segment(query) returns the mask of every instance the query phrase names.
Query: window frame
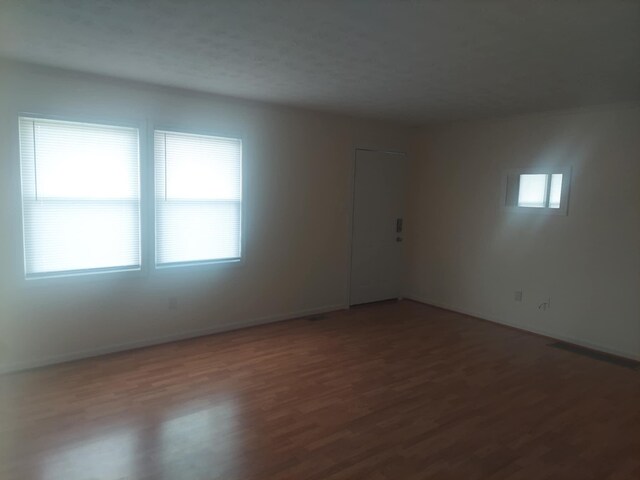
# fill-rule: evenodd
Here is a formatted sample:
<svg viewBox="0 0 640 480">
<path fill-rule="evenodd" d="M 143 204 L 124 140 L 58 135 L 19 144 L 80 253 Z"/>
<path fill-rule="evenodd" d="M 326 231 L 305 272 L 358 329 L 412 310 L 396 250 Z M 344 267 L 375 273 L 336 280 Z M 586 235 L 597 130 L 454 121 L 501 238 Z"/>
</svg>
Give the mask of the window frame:
<svg viewBox="0 0 640 480">
<path fill-rule="evenodd" d="M 204 270 L 234 267 L 245 265 L 246 255 L 246 223 L 247 219 L 246 204 L 246 185 L 247 179 L 246 164 L 247 150 L 244 135 L 238 132 L 210 129 L 189 128 L 168 124 L 159 123 L 151 124 L 150 122 L 147 135 L 148 141 L 149 160 L 151 171 L 149 179 L 151 184 L 150 193 L 152 201 L 150 205 L 152 212 L 150 217 L 152 237 L 152 241 L 147 246 L 150 264 L 155 272 L 180 272 L 185 269 L 192 270 Z M 241 175 L 240 183 L 241 187 L 240 212 L 240 256 L 236 258 L 162 263 L 157 263 L 157 202 L 156 193 L 155 138 L 156 132 L 211 137 L 218 137 L 239 140 L 241 145 L 240 171 Z"/>
<path fill-rule="evenodd" d="M 20 254 L 20 269 L 22 282 L 27 285 L 40 285 L 52 283 L 81 282 L 103 279 L 128 278 L 138 277 L 148 274 L 148 263 L 146 259 L 144 243 L 147 237 L 144 212 L 146 200 L 145 169 L 145 163 L 147 156 L 147 145 L 145 140 L 147 135 L 147 127 L 146 122 L 139 120 L 76 114 L 52 114 L 18 110 L 13 112 L 15 121 L 15 152 L 18 184 L 16 189 L 18 197 L 17 201 L 20 209 L 19 232 Z M 136 130 L 138 141 L 138 162 L 139 224 L 140 264 L 136 267 L 114 267 L 66 270 L 28 275 L 26 269 L 26 237 L 22 164 L 22 158 L 20 130 L 20 123 L 22 119 L 36 121 L 40 120 L 47 121 L 97 125 L 98 126 L 127 128 Z"/>
<path fill-rule="evenodd" d="M 568 216 L 568 211 L 571 185 L 572 181 L 572 166 L 542 165 L 544 166 L 529 167 L 505 170 L 502 175 L 502 184 L 500 200 L 501 208 L 509 212 L 518 213 L 530 213 L 535 214 Z M 518 206 L 518 200 L 520 175 L 539 175 L 541 174 L 548 176 L 545 195 L 545 205 L 542 207 L 536 207 Z M 559 208 L 555 208 L 549 207 L 551 180 L 553 174 L 562 174 L 562 185 Z"/>
<path fill-rule="evenodd" d="M 170 123 L 155 122 L 147 116 L 133 117 L 123 117 L 111 115 L 91 115 L 73 110 L 63 111 L 58 110 L 54 113 L 47 109 L 32 110 L 13 108 L 7 113 L 15 120 L 10 139 L 11 156 L 14 160 L 10 169 L 12 176 L 16 179 L 10 195 L 20 213 L 15 219 L 16 236 L 12 236 L 16 255 L 11 267 L 17 281 L 25 288 L 45 288 L 58 285 L 72 285 L 110 281 L 126 281 L 139 278 L 153 278 L 157 275 L 165 276 L 194 274 L 203 275 L 229 268 L 240 268 L 245 264 L 247 256 L 247 228 L 248 216 L 247 199 L 250 193 L 247 188 L 249 173 L 246 167 L 250 152 L 250 148 L 242 132 L 207 128 L 178 126 Z M 79 270 L 39 276 L 26 276 L 25 263 L 24 221 L 22 183 L 22 163 L 20 147 L 20 118 L 37 119 L 133 128 L 138 129 L 140 209 L 140 232 L 141 264 L 139 269 L 129 269 Z M 155 167 L 154 132 L 157 130 L 188 134 L 234 138 L 240 140 L 242 145 L 241 168 L 241 177 L 242 198 L 241 202 L 240 247 L 241 255 L 239 259 L 182 263 L 161 266 L 156 264 L 155 212 L 156 208 L 155 189 Z M 196 116 L 194 122 L 200 125 L 208 123 Z"/>
</svg>

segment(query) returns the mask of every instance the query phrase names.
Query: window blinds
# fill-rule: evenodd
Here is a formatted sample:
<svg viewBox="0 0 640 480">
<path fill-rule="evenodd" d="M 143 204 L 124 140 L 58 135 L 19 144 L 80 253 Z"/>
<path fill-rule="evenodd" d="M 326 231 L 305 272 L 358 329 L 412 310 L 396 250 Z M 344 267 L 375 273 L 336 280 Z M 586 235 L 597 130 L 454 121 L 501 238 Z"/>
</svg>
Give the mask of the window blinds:
<svg viewBox="0 0 640 480">
<path fill-rule="evenodd" d="M 164 265 L 239 259 L 241 255 L 242 151 L 241 139 L 188 134 L 165 131 L 156 131 L 154 136 L 155 150 L 156 259 L 156 265 Z"/>
<path fill-rule="evenodd" d="M 136 269 L 140 268 L 140 210 L 138 129 L 21 117 L 19 121 L 25 257 L 25 272 L 27 277 L 67 274 L 76 272 Z"/>
</svg>

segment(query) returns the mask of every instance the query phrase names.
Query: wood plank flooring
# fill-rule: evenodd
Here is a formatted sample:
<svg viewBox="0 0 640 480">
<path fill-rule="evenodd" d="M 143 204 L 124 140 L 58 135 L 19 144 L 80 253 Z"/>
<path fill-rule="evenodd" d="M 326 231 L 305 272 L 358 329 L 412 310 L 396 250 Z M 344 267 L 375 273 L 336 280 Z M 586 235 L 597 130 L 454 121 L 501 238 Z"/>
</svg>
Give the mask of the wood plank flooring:
<svg viewBox="0 0 640 480">
<path fill-rule="evenodd" d="M 416 303 L 405 301 L 354 308 L 314 321 L 300 319 L 112 355 L 0 377 L 0 478 L 4 480 L 192 479 L 365 479 L 370 480 L 399 479 L 599 479 L 640 479 L 640 372 L 548 347 L 550 340 Z"/>
</svg>

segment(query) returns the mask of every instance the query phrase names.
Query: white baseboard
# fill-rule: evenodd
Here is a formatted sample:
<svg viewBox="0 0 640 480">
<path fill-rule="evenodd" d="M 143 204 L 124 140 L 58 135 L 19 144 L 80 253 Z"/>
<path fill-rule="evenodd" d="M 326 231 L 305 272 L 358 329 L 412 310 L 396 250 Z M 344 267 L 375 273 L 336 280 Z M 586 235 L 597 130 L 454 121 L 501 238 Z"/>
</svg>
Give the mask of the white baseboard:
<svg viewBox="0 0 640 480">
<path fill-rule="evenodd" d="M 517 329 L 563 341 L 594 350 L 633 360 L 640 361 L 640 354 L 634 352 L 622 351 L 618 349 L 572 337 L 558 334 L 557 333 L 515 323 L 493 317 L 474 311 L 453 305 L 440 302 L 413 294 L 409 294 L 404 297 L 410 300 L 474 317 L 494 323 L 509 326 Z"/>
<path fill-rule="evenodd" d="M 30 361 L 11 363 L 0 366 L 0 375 L 77 360 L 150 346 L 209 335 L 224 332 L 265 324 L 288 320 L 340 310 L 347 309 L 349 305 L 343 304 L 325 306 L 288 313 L 273 315 L 245 321 L 221 324 L 208 328 L 189 331 L 131 342 L 126 342 L 90 350 L 77 351 Z"/>
</svg>

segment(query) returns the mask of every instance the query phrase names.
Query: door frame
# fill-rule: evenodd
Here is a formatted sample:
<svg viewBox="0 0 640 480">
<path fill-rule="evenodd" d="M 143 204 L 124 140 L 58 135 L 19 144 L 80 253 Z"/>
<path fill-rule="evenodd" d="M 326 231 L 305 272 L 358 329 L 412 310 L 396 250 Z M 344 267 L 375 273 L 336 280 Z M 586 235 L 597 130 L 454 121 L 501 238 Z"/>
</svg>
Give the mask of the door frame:
<svg viewBox="0 0 640 480">
<path fill-rule="evenodd" d="M 378 152 L 399 155 L 404 155 L 408 162 L 409 160 L 408 152 L 394 149 L 379 148 L 361 147 L 355 146 L 350 167 L 349 181 L 348 192 L 349 190 L 348 201 L 347 229 L 348 233 L 348 260 L 346 280 L 346 309 L 352 308 L 351 301 L 351 287 L 352 267 L 354 227 L 355 188 L 356 174 L 356 164 L 358 151 Z"/>
</svg>

